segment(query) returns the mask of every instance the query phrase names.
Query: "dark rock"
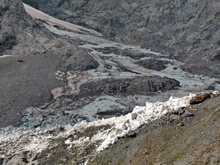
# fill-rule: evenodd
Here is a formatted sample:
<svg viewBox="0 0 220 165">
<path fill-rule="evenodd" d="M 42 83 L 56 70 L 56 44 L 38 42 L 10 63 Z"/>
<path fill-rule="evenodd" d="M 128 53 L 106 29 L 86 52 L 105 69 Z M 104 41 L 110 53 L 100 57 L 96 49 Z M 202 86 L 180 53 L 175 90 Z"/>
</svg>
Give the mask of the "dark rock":
<svg viewBox="0 0 220 165">
<path fill-rule="evenodd" d="M 110 109 L 112 110 L 108 110 L 103 112 L 99 112 L 95 115 L 99 115 L 98 116 L 99 119 L 108 118 L 116 116 L 119 116 L 124 115 L 132 111 L 127 110 L 127 111 L 123 109 Z"/>
<path fill-rule="evenodd" d="M 9 34 L 2 34 L 2 37 L 0 39 L 0 55 L 2 55 L 5 50 L 8 50 L 13 48 L 13 45 L 14 47 L 17 43 L 17 40 L 15 35 Z"/>
<path fill-rule="evenodd" d="M 4 158 L 0 157 L 0 165 L 2 165 L 4 160 Z"/>
<path fill-rule="evenodd" d="M 182 127 L 186 125 L 185 124 L 181 122 L 182 123 L 180 123 L 177 125 Z"/>
<path fill-rule="evenodd" d="M 185 110 L 185 112 L 180 116 L 185 118 L 188 117 L 193 117 L 194 115 L 194 114 L 187 110 Z"/>
<path fill-rule="evenodd" d="M 80 94 L 78 95 L 85 96 L 90 96 L 97 95 L 103 93 L 110 95 L 118 95 L 116 94 L 123 95 L 135 95 L 133 94 L 147 95 L 162 91 L 166 91 L 169 90 L 174 89 L 179 86 L 179 82 L 173 79 L 167 78 L 163 78 L 155 76 L 153 77 L 139 77 L 132 79 L 104 79 L 97 82 L 93 81 L 85 83 L 80 86 Z M 99 84 L 98 86 L 95 84 Z"/>
<path fill-rule="evenodd" d="M 131 82 L 128 88 L 128 93 L 135 94 L 142 94 L 144 95 L 153 93 L 161 91 L 165 91 L 169 90 L 174 89 L 179 86 L 179 82 L 173 79 L 168 78 L 154 77 L 138 77 L 131 81 Z"/>
<path fill-rule="evenodd" d="M 195 96 L 190 100 L 190 104 L 198 104 L 202 102 L 211 97 L 211 95 L 207 93 L 203 93 L 205 94 L 198 94 Z"/>
<path fill-rule="evenodd" d="M 65 65 L 67 69 L 68 70 L 78 71 L 77 70 L 83 71 L 91 69 L 94 69 L 98 67 L 99 66 L 98 62 L 96 62 L 87 52 L 80 50 L 78 50 L 73 52 L 73 56 L 72 54 L 66 61 Z"/>
<path fill-rule="evenodd" d="M 215 86 L 211 85 L 210 85 L 205 89 L 208 90 L 215 90 Z"/>
<path fill-rule="evenodd" d="M 138 135 L 134 132 L 128 132 L 130 133 L 126 134 L 126 137 L 130 138 L 134 138 Z"/>
<path fill-rule="evenodd" d="M 95 48 L 93 49 L 99 52 L 102 52 L 104 54 L 109 54 L 113 53 L 119 55 L 122 53 L 122 50 L 119 49 L 115 47 L 107 47 L 103 48 Z"/>
<path fill-rule="evenodd" d="M 23 63 L 24 61 L 20 59 L 19 59 L 16 61 Z"/>
<path fill-rule="evenodd" d="M 144 60 L 141 60 L 135 63 L 138 64 L 143 67 L 149 69 L 160 71 L 166 68 L 166 66 L 169 62 L 168 61 L 164 61 L 153 59 L 148 59 Z"/>
<path fill-rule="evenodd" d="M 114 79 L 108 78 L 110 79 L 104 79 L 97 81 L 93 81 L 85 83 L 80 86 L 80 95 L 85 96 L 100 95 L 98 94 L 104 93 L 110 95 L 122 94 L 126 94 L 127 90 L 128 87 L 132 79 Z M 100 85 L 97 85 L 98 84 Z"/>
<path fill-rule="evenodd" d="M 216 59 L 214 60 L 220 61 L 220 51 L 218 51 L 214 58 Z"/>
</svg>

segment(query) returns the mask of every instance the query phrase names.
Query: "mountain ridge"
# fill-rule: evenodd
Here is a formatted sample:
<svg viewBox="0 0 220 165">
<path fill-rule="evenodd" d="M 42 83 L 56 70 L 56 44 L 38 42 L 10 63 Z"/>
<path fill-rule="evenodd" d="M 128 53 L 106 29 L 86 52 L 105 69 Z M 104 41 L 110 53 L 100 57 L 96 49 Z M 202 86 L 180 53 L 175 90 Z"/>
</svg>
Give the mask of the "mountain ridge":
<svg viewBox="0 0 220 165">
<path fill-rule="evenodd" d="M 100 31 L 106 38 L 116 41 L 138 46 L 168 55 L 185 63 L 184 70 L 195 74 L 201 74 L 214 77 L 219 75 L 219 65 L 218 56 L 219 52 L 218 47 L 220 31 L 219 27 L 219 12 L 220 4 L 217 0 L 208 1 L 210 0 L 183 1 L 179 0 L 174 2 L 169 0 L 164 1 L 134 0 L 107 1 L 95 0 L 65 1 L 48 1 L 42 0 L 38 1 L 34 0 L 24 0 L 24 2 L 34 6 L 43 11 L 61 19 Z M 200 59 L 196 64 L 195 59 Z M 53 11 L 49 9 L 53 7 Z"/>
</svg>

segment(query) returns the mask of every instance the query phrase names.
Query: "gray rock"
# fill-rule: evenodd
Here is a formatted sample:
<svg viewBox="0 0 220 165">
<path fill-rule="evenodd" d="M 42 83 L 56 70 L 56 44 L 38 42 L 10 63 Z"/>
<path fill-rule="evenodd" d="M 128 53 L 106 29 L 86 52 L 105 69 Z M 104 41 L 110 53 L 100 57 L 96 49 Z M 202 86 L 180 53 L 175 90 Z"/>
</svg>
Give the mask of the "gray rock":
<svg viewBox="0 0 220 165">
<path fill-rule="evenodd" d="M 4 158 L 0 157 L 0 164 L 2 165 L 4 160 Z"/>
<path fill-rule="evenodd" d="M 83 71 L 91 69 L 94 69 L 98 67 L 99 66 L 98 62 L 95 61 L 86 51 L 78 50 L 76 51 L 75 52 L 74 50 L 73 55 L 72 55 L 66 60 L 65 65 L 67 69 L 68 70 L 78 71 L 77 70 Z"/>
<path fill-rule="evenodd" d="M 160 60 L 152 59 L 148 59 L 144 60 L 141 60 L 137 62 L 136 63 L 143 67 L 146 67 L 144 68 L 155 70 L 160 71 L 166 68 L 166 65 L 170 62 Z"/>
<path fill-rule="evenodd" d="M 114 79 L 108 78 L 110 79 L 104 79 L 97 82 L 93 81 L 88 82 L 80 86 L 80 93 L 81 97 L 87 95 L 85 96 L 90 96 L 97 95 L 103 93 L 110 95 L 133 95 L 137 94 L 142 95 L 147 95 L 162 91 L 166 91 L 169 90 L 174 89 L 179 86 L 179 82 L 173 79 L 167 78 L 163 78 L 155 76 L 151 76 L 153 77 L 139 77 L 132 79 Z M 99 84 L 98 86 L 95 84 Z"/>
<path fill-rule="evenodd" d="M 186 117 L 193 117 L 195 115 L 193 113 L 187 110 L 185 110 L 185 112 L 180 116 L 185 118 Z"/>
<path fill-rule="evenodd" d="M 6 159 L 4 159 L 4 161 L 2 165 L 37 165 L 39 164 L 37 160 L 36 162 L 37 155 L 36 153 L 29 151 L 24 151 L 26 152 L 19 153 L 10 157 L 8 155 Z"/>
<path fill-rule="evenodd" d="M 155 93 L 161 91 L 165 91 L 169 90 L 174 89 L 179 86 L 179 82 L 173 79 L 168 78 L 154 77 L 138 77 L 131 81 L 131 82 L 128 88 L 128 93 L 135 94 L 141 94 L 143 95 Z"/>
<path fill-rule="evenodd" d="M 134 138 L 138 135 L 134 132 L 129 132 L 130 133 L 126 134 L 126 137 L 133 138 Z"/>
</svg>

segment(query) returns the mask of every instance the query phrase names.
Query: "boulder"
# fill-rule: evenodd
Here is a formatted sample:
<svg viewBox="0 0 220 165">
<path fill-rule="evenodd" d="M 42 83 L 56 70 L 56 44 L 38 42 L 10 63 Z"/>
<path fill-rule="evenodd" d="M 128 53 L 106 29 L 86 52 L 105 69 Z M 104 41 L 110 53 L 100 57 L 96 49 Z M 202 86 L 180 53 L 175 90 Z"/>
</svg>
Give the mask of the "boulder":
<svg viewBox="0 0 220 165">
<path fill-rule="evenodd" d="M 211 97 L 211 95 L 207 93 L 201 93 L 203 94 L 198 94 L 195 96 L 190 100 L 190 104 L 198 104 L 202 102 Z"/>
</svg>

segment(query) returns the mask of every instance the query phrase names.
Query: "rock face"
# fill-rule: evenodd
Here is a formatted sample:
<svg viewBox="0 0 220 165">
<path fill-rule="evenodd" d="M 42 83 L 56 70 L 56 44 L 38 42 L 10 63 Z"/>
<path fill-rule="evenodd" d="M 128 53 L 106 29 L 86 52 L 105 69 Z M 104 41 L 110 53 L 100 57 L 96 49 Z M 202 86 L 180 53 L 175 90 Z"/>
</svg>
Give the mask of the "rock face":
<svg viewBox="0 0 220 165">
<path fill-rule="evenodd" d="M 95 29 L 103 33 L 105 37 L 118 41 L 151 49 L 181 60 L 190 64 L 197 64 L 196 59 L 200 58 L 199 65 L 202 70 L 192 68 L 189 71 L 193 73 L 207 75 L 211 75 L 214 77 L 219 77 L 219 42 L 220 30 L 219 17 L 220 2 L 216 0 L 211 1 L 207 0 L 202 1 L 198 0 L 193 1 L 189 0 L 180 0 L 176 1 L 166 0 L 161 2 L 160 0 L 116 0 L 112 1 L 102 0 L 83 0 L 73 1 L 53 0 L 49 1 L 45 0 L 24 0 L 22 1 L 29 4 L 39 9 L 56 17 L 78 24 Z M 208 73 L 206 68 L 210 68 Z"/>
<path fill-rule="evenodd" d="M 12 24 L 8 21 L 10 21 L 13 23 L 18 23 L 18 29 L 22 22 L 24 23 L 24 26 L 27 25 L 28 21 L 23 21 L 29 19 L 26 17 L 28 16 L 24 14 L 24 8 L 22 12 L 22 4 L 19 2 L 15 2 L 10 5 L 11 1 L 5 1 L 4 0 L 0 2 L 0 16 L 1 14 L 0 21 L 1 26 L 0 39 L 0 52 L 1 54 L 6 50 L 13 48 L 17 43 L 17 39 L 16 35 L 11 32 L 15 30 L 12 26 L 11 29 L 9 26 Z M 16 15 L 18 16 L 11 19 L 10 20 L 11 15 Z M 16 8 L 20 10 L 14 10 L 12 9 L 17 7 L 15 6 L 21 6 Z"/>
<path fill-rule="evenodd" d="M 130 92 L 132 94 L 140 94 L 144 95 L 157 92 L 160 91 L 165 91 L 173 89 L 179 86 L 179 82 L 173 79 L 166 78 L 154 77 L 155 78 L 147 77 L 139 77 L 137 78 L 136 78 L 131 82 L 129 87 L 128 88 L 128 93 Z"/>
<path fill-rule="evenodd" d="M 4 0 L 0 1 L 0 23 L 1 27 L 0 36 L 0 56 L 6 54 L 20 54 L 37 53 L 41 53 L 45 50 L 45 46 L 47 46 L 48 45 L 44 43 L 47 39 L 48 41 L 49 34 L 46 34 L 46 31 L 42 30 L 39 24 L 36 23 L 25 11 L 23 5 L 20 1 Z"/>
<path fill-rule="evenodd" d="M 173 79 L 157 77 L 136 77 L 138 78 L 130 79 L 107 79 L 100 81 L 96 82 L 92 81 L 81 85 L 80 90 L 81 88 L 81 91 L 79 95 L 86 96 L 98 95 L 104 93 L 108 95 L 147 95 L 162 91 L 167 91 L 179 86 L 179 82 Z M 99 84 L 98 86 L 96 85 Z"/>
<path fill-rule="evenodd" d="M 166 68 L 166 64 L 170 63 L 169 62 L 160 60 L 144 59 L 146 60 L 141 60 L 136 63 L 143 67 L 150 69 L 159 71 L 164 69 Z"/>
</svg>

